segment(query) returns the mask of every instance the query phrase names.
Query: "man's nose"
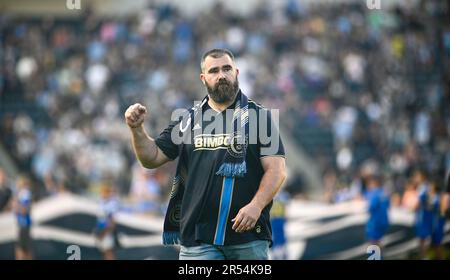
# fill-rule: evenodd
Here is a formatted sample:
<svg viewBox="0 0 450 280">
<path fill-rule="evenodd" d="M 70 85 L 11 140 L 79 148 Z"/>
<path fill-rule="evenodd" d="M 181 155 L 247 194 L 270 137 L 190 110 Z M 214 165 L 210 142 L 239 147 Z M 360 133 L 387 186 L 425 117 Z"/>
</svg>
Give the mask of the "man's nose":
<svg viewBox="0 0 450 280">
<path fill-rule="evenodd" d="M 221 80 L 226 78 L 225 72 L 221 70 L 220 70 L 218 74 L 218 79 Z"/>
</svg>

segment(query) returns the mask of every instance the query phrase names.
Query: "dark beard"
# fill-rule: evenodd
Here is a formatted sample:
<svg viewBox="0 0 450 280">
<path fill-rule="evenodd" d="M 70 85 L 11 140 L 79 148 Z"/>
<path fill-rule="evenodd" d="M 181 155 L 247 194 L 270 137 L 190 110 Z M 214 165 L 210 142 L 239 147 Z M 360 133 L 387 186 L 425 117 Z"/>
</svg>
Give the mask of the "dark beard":
<svg viewBox="0 0 450 280">
<path fill-rule="evenodd" d="M 206 87 L 209 95 L 213 100 L 215 102 L 220 104 L 227 103 L 233 101 L 239 89 L 239 84 L 237 76 L 236 79 L 234 83 L 229 82 L 226 80 L 221 80 L 214 86 L 216 87 L 210 87 L 207 82 L 205 85 Z"/>
</svg>

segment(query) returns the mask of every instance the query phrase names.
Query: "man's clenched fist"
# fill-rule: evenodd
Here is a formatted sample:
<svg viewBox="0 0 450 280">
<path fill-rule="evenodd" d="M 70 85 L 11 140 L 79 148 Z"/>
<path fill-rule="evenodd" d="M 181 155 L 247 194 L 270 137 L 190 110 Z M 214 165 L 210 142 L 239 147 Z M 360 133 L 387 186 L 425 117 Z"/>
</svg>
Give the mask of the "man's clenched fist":
<svg viewBox="0 0 450 280">
<path fill-rule="evenodd" d="M 145 115 L 147 111 L 146 107 L 138 103 L 132 105 L 126 110 L 125 114 L 125 118 L 127 125 L 131 128 L 136 128 L 141 126 L 144 121 Z"/>
</svg>

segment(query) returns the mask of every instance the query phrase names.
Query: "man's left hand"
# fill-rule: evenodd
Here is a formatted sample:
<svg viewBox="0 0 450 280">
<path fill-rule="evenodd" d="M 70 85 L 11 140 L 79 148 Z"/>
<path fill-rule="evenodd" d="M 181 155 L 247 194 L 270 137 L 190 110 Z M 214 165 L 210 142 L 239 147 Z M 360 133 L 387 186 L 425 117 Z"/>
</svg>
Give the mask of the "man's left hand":
<svg viewBox="0 0 450 280">
<path fill-rule="evenodd" d="M 253 229 L 261 213 L 262 209 L 256 205 L 251 203 L 247 204 L 247 205 L 240 209 L 238 213 L 235 218 L 232 219 L 233 224 L 232 229 L 239 233 Z"/>
</svg>

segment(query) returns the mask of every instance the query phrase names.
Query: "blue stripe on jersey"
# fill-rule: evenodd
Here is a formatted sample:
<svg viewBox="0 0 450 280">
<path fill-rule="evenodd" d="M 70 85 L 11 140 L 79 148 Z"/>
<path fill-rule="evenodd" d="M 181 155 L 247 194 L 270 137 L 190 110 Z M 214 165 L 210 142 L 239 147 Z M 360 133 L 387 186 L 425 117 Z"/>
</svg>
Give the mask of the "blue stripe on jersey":
<svg viewBox="0 0 450 280">
<path fill-rule="evenodd" d="M 214 245 L 222 245 L 224 244 L 226 228 L 228 218 L 231 205 L 233 191 L 234 183 L 234 177 L 224 177 L 223 181 L 221 197 L 220 203 L 219 210 L 218 220 L 216 230 L 214 241 Z"/>
</svg>

